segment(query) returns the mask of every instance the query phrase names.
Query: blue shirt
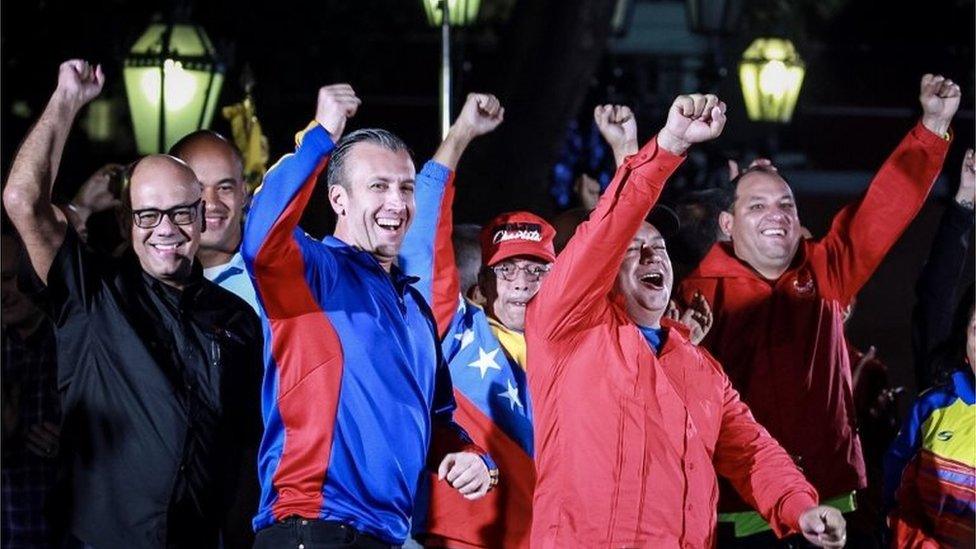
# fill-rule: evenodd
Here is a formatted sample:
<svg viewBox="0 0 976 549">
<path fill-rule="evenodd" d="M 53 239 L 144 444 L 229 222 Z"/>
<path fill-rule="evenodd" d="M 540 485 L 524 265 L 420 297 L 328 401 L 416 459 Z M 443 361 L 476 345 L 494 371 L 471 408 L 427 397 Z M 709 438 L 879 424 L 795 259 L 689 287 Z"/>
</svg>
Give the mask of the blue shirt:
<svg viewBox="0 0 976 549">
<path fill-rule="evenodd" d="M 234 254 L 229 262 L 222 265 L 203 269 L 205 278 L 240 297 L 252 307 L 256 313 L 260 316 L 256 295 L 252 281 L 246 270 L 244 259 L 239 251 Z"/>
<path fill-rule="evenodd" d="M 666 338 L 666 331 L 662 328 L 656 328 L 646 327 L 638 325 L 638 328 L 656 355 L 660 352 Z"/>
</svg>

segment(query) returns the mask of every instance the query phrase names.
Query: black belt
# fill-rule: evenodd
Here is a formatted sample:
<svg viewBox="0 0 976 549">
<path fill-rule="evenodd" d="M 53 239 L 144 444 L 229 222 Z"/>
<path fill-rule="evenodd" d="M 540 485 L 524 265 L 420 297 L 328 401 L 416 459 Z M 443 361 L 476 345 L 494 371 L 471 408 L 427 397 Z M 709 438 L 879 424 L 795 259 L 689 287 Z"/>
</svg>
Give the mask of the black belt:
<svg viewBox="0 0 976 549">
<path fill-rule="evenodd" d="M 343 522 L 330 520 L 306 519 L 301 517 L 293 516 L 285 519 L 280 522 L 295 525 L 303 534 L 304 541 L 313 547 L 318 543 L 342 543 L 365 549 L 389 549 L 400 546 L 393 545 L 375 536 L 359 530 L 353 526 Z"/>
</svg>

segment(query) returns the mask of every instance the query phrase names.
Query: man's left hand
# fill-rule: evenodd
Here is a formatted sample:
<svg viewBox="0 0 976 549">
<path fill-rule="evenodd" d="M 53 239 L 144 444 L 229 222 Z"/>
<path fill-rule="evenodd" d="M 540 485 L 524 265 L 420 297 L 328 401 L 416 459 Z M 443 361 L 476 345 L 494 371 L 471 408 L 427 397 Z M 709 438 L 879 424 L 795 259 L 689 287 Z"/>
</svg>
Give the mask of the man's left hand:
<svg viewBox="0 0 976 549">
<path fill-rule="evenodd" d="M 839 510 L 828 506 L 818 506 L 807 510 L 800 516 L 799 525 L 803 536 L 811 543 L 819 547 L 838 548 L 844 547 L 846 540 L 846 522 Z"/>
<path fill-rule="evenodd" d="M 473 452 L 459 452 L 448 454 L 441 462 L 438 469 L 438 480 L 445 480 L 453 487 L 459 491 L 465 499 L 476 500 L 485 496 L 492 486 L 492 479 L 487 466 L 482 458 Z"/>
</svg>

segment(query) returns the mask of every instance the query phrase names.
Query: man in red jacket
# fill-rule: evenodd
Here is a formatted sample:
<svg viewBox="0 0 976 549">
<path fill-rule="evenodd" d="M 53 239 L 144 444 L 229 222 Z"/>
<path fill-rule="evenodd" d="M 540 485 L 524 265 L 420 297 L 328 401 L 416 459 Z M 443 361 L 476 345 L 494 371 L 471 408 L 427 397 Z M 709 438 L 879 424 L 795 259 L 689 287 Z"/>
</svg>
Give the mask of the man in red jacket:
<svg viewBox="0 0 976 549">
<path fill-rule="evenodd" d="M 845 522 L 837 509 L 817 506 L 817 495 L 780 446 L 754 419 L 714 359 L 689 341 L 685 327 L 665 318 L 673 278 L 664 240 L 655 226 L 643 221 L 690 145 L 718 137 L 725 123 L 725 105 L 712 95 L 678 96 L 670 110 L 665 128 L 636 154 L 626 159 L 588 221 L 584 222 L 558 258 L 527 313 L 528 380 L 533 401 L 537 477 L 531 539 L 533 548 L 602 547 L 709 547 L 714 545 L 717 495 L 716 473 L 726 476 L 781 534 L 802 531 L 812 543 L 839 548 L 845 540 Z M 597 108 L 596 117 L 600 126 L 616 125 L 616 135 L 634 129 L 629 108 Z"/>
<path fill-rule="evenodd" d="M 922 206 L 942 166 L 948 146 L 948 128 L 959 103 L 959 87 L 940 76 L 925 75 L 921 82 L 922 120 L 906 136 L 878 172 L 863 198 L 839 212 L 826 236 L 818 241 L 800 239 L 800 224 L 792 191 L 779 172 L 761 167 L 745 171 L 733 181 L 728 210 L 720 214 L 720 228 L 732 241 L 716 243 L 697 269 L 684 280 L 679 294 L 686 299 L 699 292 L 710 302 L 716 319 L 703 344 L 724 366 L 734 386 L 762 424 L 780 441 L 826 501 L 852 512 L 854 491 L 867 485 L 861 445 L 858 440 L 849 361 L 843 330 L 842 313 Z M 720 503 L 720 521 L 733 523 L 736 537 L 742 538 L 769 528 L 725 485 Z"/>
</svg>

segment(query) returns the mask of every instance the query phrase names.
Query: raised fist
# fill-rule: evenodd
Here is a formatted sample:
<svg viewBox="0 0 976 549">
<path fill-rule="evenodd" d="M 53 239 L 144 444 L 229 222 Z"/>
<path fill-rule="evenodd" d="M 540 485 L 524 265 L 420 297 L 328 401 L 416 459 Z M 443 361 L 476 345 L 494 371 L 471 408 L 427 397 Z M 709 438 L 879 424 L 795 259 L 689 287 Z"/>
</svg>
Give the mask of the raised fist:
<svg viewBox="0 0 976 549">
<path fill-rule="evenodd" d="M 346 84 L 334 84 L 319 88 L 315 120 L 329 132 L 333 142 L 338 142 L 343 133 L 347 120 L 355 115 L 361 102 L 350 85 Z"/>
<path fill-rule="evenodd" d="M 490 94 L 470 93 L 467 97 L 464 105 L 455 122 L 455 127 L 464 132 L 470 139 L 492 132 L 503 120 L 505 111 L 496 97 Z"/>
<path fill-rule="evenodd" d="M 635 116 L 629 107 L 618 105 L 600 105 L 594 108 L 594 119 L 601 134 L 614 151 L 615 156 L 619 156 L 618 163 L 627 155 L 635 153 L 638 149 L 637 142 L 637 128 Z"/>
<path fill-rule="evenodd" d="M 82 107 L 100 94 L 104 83 L 104 75 L 100 65 L 93 66 L 84 60 L 73 59 L 63 62 L 60 66 L 56 94 L 69 103 L 72 107 L 77 109 Z"/>
<path fill-rule="evenodd" d="M 691 94 L 678 96 L 673 103 L 669 111 L 665 127 L 659 132 L 658 139 L 659 146 L 675 154 L 683 154 L 692 144 L 699 143 L 713 139 L 720 135 L 726 122 L 725 110 L 727 106 L 714 95 Z"/>
<path fill-rule="evenodd" d="M 961 93 L 959 86 L 952 81 L 940 75 L 925 74 L 921 79 L 919 100 L 923 110 L 923 125 L 932 132 L 941 136 L 946 134 L 952 119 L 960 105 Z"/>
</svg>

